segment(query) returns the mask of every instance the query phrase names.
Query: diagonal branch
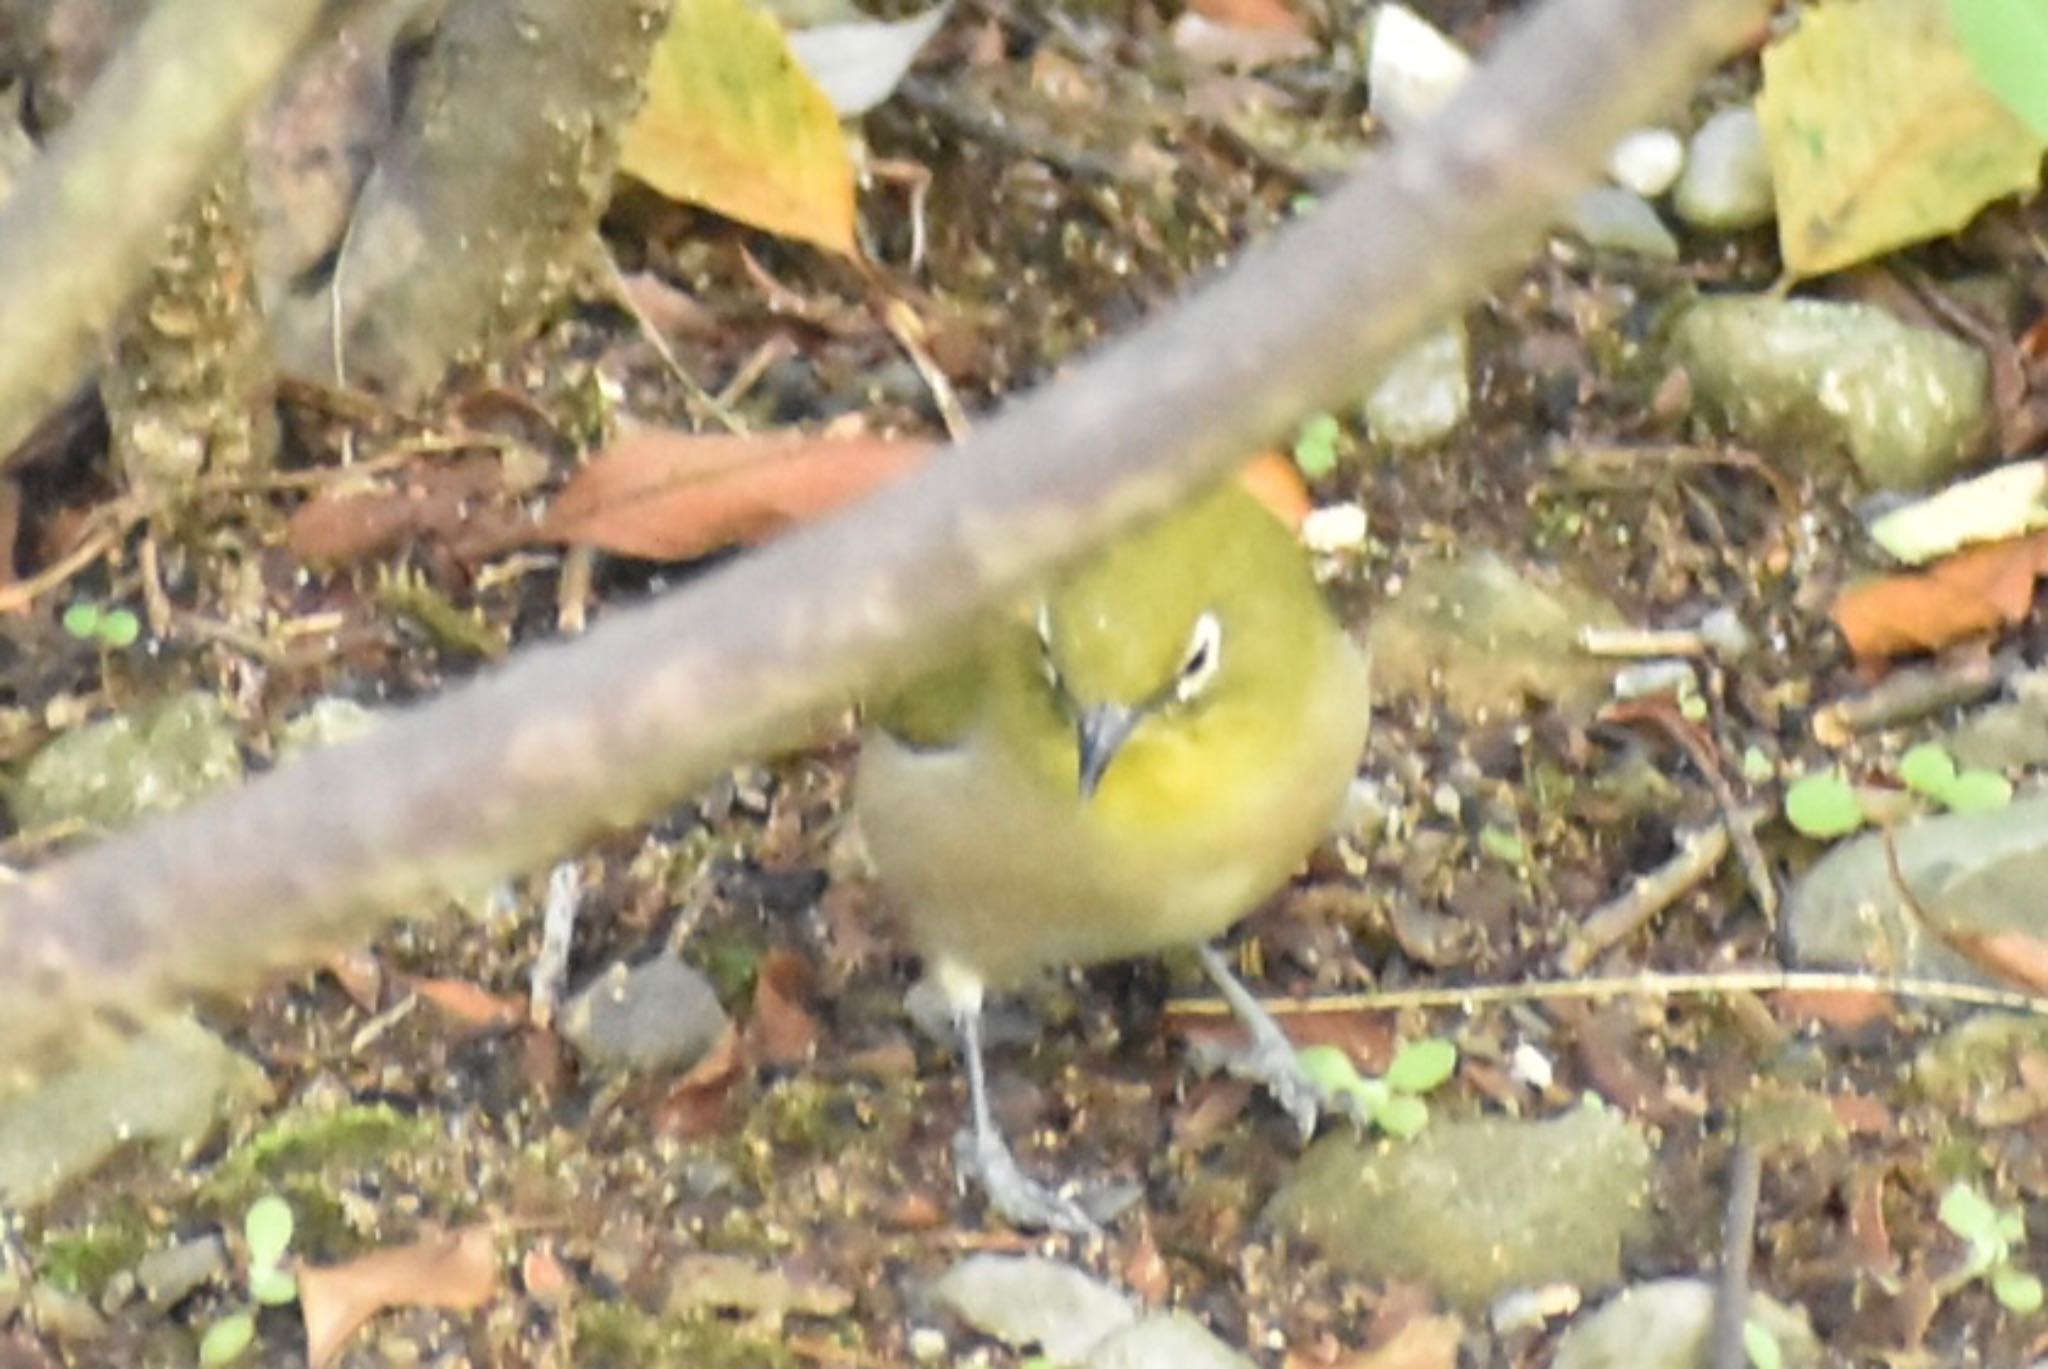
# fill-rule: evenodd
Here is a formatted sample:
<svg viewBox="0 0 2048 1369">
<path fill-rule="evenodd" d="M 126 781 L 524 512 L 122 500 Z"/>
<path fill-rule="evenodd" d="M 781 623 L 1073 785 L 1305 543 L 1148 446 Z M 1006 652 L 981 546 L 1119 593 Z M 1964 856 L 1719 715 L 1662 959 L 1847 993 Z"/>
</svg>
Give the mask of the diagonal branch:
<svg viewBox="0 0 2048 1369">
<path fill-rule="evenodd" d="M 743 756 L 795 738 L 823 712 L 932 650 L 976 611 L 1132 519 L 1161 509 L 1311 408 L 1350 393 L 1404 340 L 1446 313 L 1535 240 L 1549 209 L 1624 129 L 1660 108 L 1763 11 L 1759 0 L 1554 0 L 1501 44 L 1497 57 L 1429 128 L 1389 149 L 1311 217 L 1280 234 L 1191 302 L 1106 350 L 1072 381 L 1029 397 L 913 480 L 710 576 L 662 603 L 616 615 L 579 644 L 538 647 L 500 673 L 395 719 L 367 739 L 299 760 L 239 790 L 114 839 L 24 880 L 0 905 L 0 1050 L 19 1073 L 46 1064 L 88 1036 L 85 1023 L 119 1026 L 197 991 L 247 988 L 259 975 L 358 939 L 442 890 L 546 859 L 608 825 L 638 821 Z"/>
</svg>

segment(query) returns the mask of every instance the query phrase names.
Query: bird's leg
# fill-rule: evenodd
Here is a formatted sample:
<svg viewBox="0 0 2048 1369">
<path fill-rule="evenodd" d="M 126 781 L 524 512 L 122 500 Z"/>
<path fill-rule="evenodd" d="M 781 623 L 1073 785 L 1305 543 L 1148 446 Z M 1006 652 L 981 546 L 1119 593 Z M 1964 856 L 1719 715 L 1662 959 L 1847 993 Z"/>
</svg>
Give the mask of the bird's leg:
<svg viewBox="0 0 2048 1369">
<path fill-rule="evenodd" d="M 980 1003 L 955 1005 L 954 1016 L 970 1084 L 972 1126 L 956 1134 L 955 1163 L 963 1178 L 970 1175 L 980 1184 L 995 1210 L 1017 1227 L 1054 1230 L 1076 1235 L 1100 1235 L 1099 1225 L 1077 1202 L 1025 1176 L 995 1124 L 989 1102 L 983 1062 Z"/>
<path fill-rule="evenodd" d="M 1249 1048 L 1232 1054 L 1225 1065 L 1232 1075 L 1259 1083 L 1294 1120 L 1304 1141 L 1313 1135 L 1321 1108 L 1330 1100 L 1302 1067 L 1291 1041 L 1270 1014 L 1233 974 L 1224 956 L 1212 946 L 1203 943 L 1198 950 L 1202 966 L 1251 1038 Z"/>
</svg>

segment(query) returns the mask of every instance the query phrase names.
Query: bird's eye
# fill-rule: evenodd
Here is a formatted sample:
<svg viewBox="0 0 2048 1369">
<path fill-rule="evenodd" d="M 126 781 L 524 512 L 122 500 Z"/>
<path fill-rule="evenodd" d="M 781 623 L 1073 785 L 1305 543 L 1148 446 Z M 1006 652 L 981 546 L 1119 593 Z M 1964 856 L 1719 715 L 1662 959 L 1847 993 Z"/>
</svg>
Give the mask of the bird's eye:
<svg viewBox="0 0 2048 1369">
<path fill-rule="evenodd" d="M 1222 630 L 1220 621 L 1213 612 L 1204 612 L 1196 620 L 1183 663 L 1176 678 L 1173 691 L 1176 700 L 1184 703 L 1196 697 L 1209 685 L 1220 663 Z"/>
</svg>

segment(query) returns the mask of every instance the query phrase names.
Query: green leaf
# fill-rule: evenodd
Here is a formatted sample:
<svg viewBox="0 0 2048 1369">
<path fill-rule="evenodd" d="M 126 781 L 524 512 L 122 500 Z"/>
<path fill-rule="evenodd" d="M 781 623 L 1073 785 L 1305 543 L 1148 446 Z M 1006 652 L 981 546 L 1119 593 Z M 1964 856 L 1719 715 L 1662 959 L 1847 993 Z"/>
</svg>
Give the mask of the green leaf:
<svg viewBox="0 0 2048 1369">
<path fill-rule="evenodd" d="M 60 619 L 67 634 L 82 640 L 90 640 L 98 635 L 102 618 L 102 611 L 98 605 L 87 601 L 71 603 Z"/>
<path fill-rule="evenodd" d="M 1774 1334 L 1770 1330 L 1754 1319 L 1746 1319 L 1743 1325 L 1742 1334 L 1745 1352 L 1750 1364 L 1756 1369 L 1782 1369 L 1784 1362 L 1783 1350 Z"/>
<path fill-rule="evenodd" d="M 1459 1053 L 1454 1043 L 1442 1038 L 1427 1038 L 1406 1045 L 1400 1050 L 1383 1077 L 1383 1081 L 1395 1092 L 1412 1095 L 1425 1094 L 1440 1086 L 1454 1075 Z"/>
<path fill-rule="evenodd" d="M 1990 1286 L 1996 1300 L 2009 1311 L 2024 1315 L 2039 1311 L 2043 1304 L 2043 1285 L 2035 1275 L 2008 1264 L 2000 1264 L 1991 1271 Z"/>
<path fill-rule="evenodd" d="M 251 1268 L 249 1279 L 250 1294 L 255 1301 L 264 1306 L 284 1306 L 298 1300 L 299 1292 L 294 1274 L 273 1267 L 261 1269 Z"/>
<path fill-rule="evenodd" d="M 199 1351 L 199 1362 L 206 1366 L 226 1365 L 240 1358 L 254 1343 L 256 1326 L 253 1315 L 245 1310 L 211 1324 L 203 1337 Z"/>
<path fill-rule="evenodd" d="M 140 636 L 140 624 L 136 614 L 125 608 L 117 608 L 107 612 L 102 618 L 99 626 L 98 635 L 105 644 L 116 649 L 122 649 L 134 644 Z"/>
<path fill-rule="evenodd" d="M 1372 1114 L 1375 1124 L 1390 1136 L 1403 1140 L 1411 1139 L 1426 1128 L 1429 1118 L 1429 1108 L 1422 1099 L 1411 1094 L 1398 1093 L 1390 1095 Z"/>
<path fill-rule="evenodd" d="M 1488 825 L 1480 830 L 1478 841 L 1481 851 L 1492 858 L 1519 868 L 1528 864 L 1528 852 L 1519 832 L 1511 828 L 1497 825 Z"/>
<path fill-rule="evenodd" d="M 1324 477 L 1336 469 L 1341 429 L 1337 419 L 1329 413 L 1317 413 L 1303 423 L 1295 442 L 1293 452 L 1295 462 L 1304 475 L 1312 479 Z"/>
<path fill-rule="evenodd" d="M 2013 796 L 2013 786 L 2004 776 L 1988 770 L 1972 769 L 1961 772 L 1939 798 L 1952 812 L 1963 813 L 1990 811 L 2007 807 Z"/>
<path fill-rule="evenodd" d="M 1865 822 L 1865 814 L 1854 790 L 1839 773 L 1829 772 L 1801 777 L 1787 788 L 1784 801 L 1785 813 L 1792 826 L 1804 835 L 1818 839 L 1828 839 L 1845 835 L 1858 829 Z"/>
<path fill-rule="evenodd" d="M 2048 138 L 2048 82 L 2042 78 L 2048 71 L 2048 8 L 2038 0 L 1950 0 L 1951 17 L 1958 39 L 1979 80 L 2036 133 Z"/>
<path fill-rule="evenodd" d="M 1939 1210 L 1939 1220 L 1955 1235 L 1974 1244 L 1999 1242 L 1999 1214 L 1987 1198 L 1972 1185 L 1958 1183 L 1950 1187 L 1944 1195 Z"/>
<path fill-rule="evenodd" d="M 1775 767 L 1768 754 L 1759 747 L 1752 745 L 1745 749 L 1741 759 L 1741 772 L 1744 780 L 1753 785 L 1765 784 L 1775 776 Z"/>
<path fill-rule="evenodd" d="M 1957 769 L 1953 759 L 1945 749 L 1933 743 L 1924 743 L 1911 748 L 1901 756 L 1898 766 L 1899 778 L 1907 787 L 1927 797 L 1940 800 L 1956 779 Z"/>
<path fill-rule="evenodd" d="M 289 1248 L 295 1229 L 294 1215 L 290 1206 L 283 1198 L 275 1194 L 266 1194 L 253 1202 L 245 1215 L 244 1233 L 253 1267 L 268 1269 L 275 1267 Z"/>
</svg>

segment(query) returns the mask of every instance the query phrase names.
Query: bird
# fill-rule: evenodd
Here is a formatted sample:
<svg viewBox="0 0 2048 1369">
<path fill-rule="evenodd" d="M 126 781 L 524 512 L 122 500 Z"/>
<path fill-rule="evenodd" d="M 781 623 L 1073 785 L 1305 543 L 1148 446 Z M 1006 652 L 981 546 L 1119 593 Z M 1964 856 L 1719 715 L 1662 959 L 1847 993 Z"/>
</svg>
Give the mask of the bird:
<svg viewBox="0 0 2048 1369">
<path fill-rule="evenodd" d="M 1283 884 L 1327 833 L 1355 775 L 1370 716 L 1367 660 L 1332 612 L 1291 529 L 1237 481 L 1226 481 L 1095 552 L 1024 603 L 987 615 L 941 663 L 869 711 L 851 803 L 884 898 L 907 931 L 951 1015 L 968 1075 L 972 1124 L 956 1137 L 956 1169 L 978 1182 L 997 1212 L 1018 1227 L 1093 1234 L 1100 1227 L 1081 1202 L 1026 1175 L 991 1118 L 982 1047 L 982 1008 L 988 993 L 1015 988 L 1050 967 L 1125 959 L 1192 945 L 1253 1042 L 1232 1070 L 1259 1078 L 1309 1135 L 1321 1100 L 1282 1032 L 1209 943 Z"/>
</svg>

